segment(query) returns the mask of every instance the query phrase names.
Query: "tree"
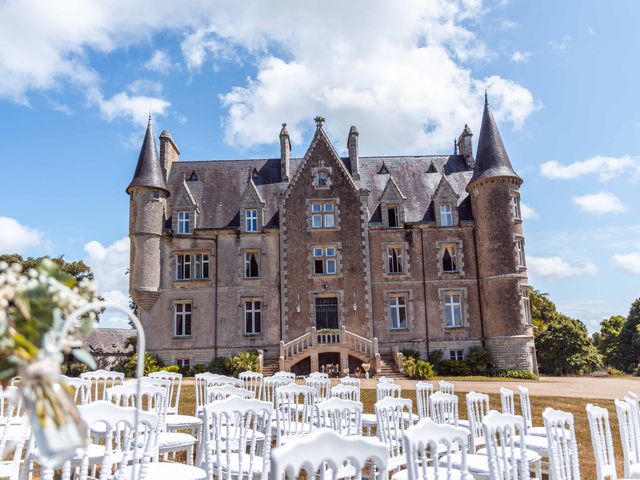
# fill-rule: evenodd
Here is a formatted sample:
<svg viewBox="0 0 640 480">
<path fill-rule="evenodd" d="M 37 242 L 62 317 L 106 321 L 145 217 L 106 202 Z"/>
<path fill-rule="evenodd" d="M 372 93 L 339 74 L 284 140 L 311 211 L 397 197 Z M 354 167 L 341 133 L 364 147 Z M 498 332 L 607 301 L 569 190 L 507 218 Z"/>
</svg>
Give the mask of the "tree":
<svg viewBox="0 0 640 480">
<path fill-rule="evenodd" d="M 631 373 L 636 371 L 640 362 L 640 297 L 633 302 L 629 314 L 618 336 L 618 346 L 619 352 L 618 357 L 620 361 L 620 368 L 626 372 Z"/>
<path fill-rule="evenodd" d="M 51 258 L 49 256 L 37 257 L 30 257 L 24 258 L 18 254 L 0 254 L 0 262 L 5 262 L 11 265 L 16 263 L 21 265 L 25 271 L 36 268 L 41 263 L 44 258 L 48 259 L 57 264 L 61 271 L 73 276 L 79 282 L 85 278 L 93 281 L 93 274 L 89 266 L 82 261 L 78 261 L 68 262 L 64 260 L 64 256 L 60 255 L 59 257 Z"/>
<path fill-rule="evenodd" d="M 610 366 L 621 369 L 624 362 L 624 352 L 621 350 L 619 342 L 620 338 L 619 336 L 627 320 L 624 316 L 619 315 L 603 320 L 600 325 L 600 331 L 593 334 L 594 343 L 604 358 L 605 363 Z"/>
</svg>

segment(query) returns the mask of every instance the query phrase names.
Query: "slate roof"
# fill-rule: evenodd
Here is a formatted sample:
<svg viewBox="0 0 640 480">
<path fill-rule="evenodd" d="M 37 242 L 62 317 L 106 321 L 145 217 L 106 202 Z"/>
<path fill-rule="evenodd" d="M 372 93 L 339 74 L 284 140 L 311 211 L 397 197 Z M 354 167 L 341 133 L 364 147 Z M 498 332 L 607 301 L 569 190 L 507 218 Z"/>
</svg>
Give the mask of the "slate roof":
<svg viewBox="0 0 640 480">
<path fill-rule="evenodd" d="M 105 328 L 96 328 L 83 339 L 82 345 L 86 350 L 95 355 L 116 354 L 128 354 L 133 352 L 133 347 L 125 348 L 125 343 L 128 338 L 132 336 L 136 336 L 135 330 L 131 329 Z"/>
<path fill-rule="evenodd" d="M 152 122 L 150 116 L 144 139 L 139 156 L 134 176 L 126 191 L 129 193 L 130 188 L 136 186 L 147 187 L 151 187 L 164 190 L 168 192 L 158 154 Z"/>
</svg>

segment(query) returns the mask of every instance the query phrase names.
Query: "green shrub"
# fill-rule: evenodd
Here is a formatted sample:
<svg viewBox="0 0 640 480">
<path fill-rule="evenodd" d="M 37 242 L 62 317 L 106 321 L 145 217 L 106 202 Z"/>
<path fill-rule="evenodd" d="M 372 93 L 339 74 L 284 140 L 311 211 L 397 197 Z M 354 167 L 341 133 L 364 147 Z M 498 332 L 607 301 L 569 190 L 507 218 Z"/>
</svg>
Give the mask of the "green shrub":
<svg viewBox="0 0 640 480">
<path fill-rule="evenodd" d="M 425 380 L 434 376 L 435 373 L 433 368 L 430 363 L 422 360 L 417 359 L 412 356 L 404 356 L 402 362 L 404 373 L 412 379 L 419 380 Z"/>
<path fill-rule="evenodd" d="M 225 360 L 224 363 L 224 368 L 227 373 L 231 375 L 236 376 L 245 371 L 258 371 L 259 367 L 259 355 L 257 350 L 250 350 L 238 354 Z"/>
<path fill-rule="evenodd" d="M 74 361 L 68 362 L 63 365 L 64 371 L 64 375 L 72 377 L 78 377 L 79 375 L 88 371 L 88 367 L 86 364 Z"/>
<path fill-rule="evenodd" d="M 466 356 L 465 361 L 469 367 L 473 375 L 488 375 L 494 367 L 492 355 L 488 349 L 479 347 L 471 347 Z"/>
<path fill-rule="evenodd" d="M 136 377 L 137 359 L 139 355 L 135 354 L 114 367 L 115 370 L 123 372 L 126 377 Z M 154 354 L 146 352 L 144 356 L 144 375 L 164 369 L 164 363 Z"/>
<path fill-rule="evenodd" d="M 193 375 L 201 373 L 204 373 L 208 371 L 208 366 L 204 364 L 196 364 L 191 368 L 191 372 L 189 372 Z"/>
<path fill-rule="evenodd" d="M 403 355 L 404 358 L 409 357 L 411 357 L 419 361 L 421 357 L 420 352 L 416 349 L 409 348 L 405 348 L 400 351 Z"/>
<path fill-rule="evenodd" d="M 609 375 L 616 376 L 623 376 L 627 374 L 625 372 L 620 370 L 613 367 L 609 367 L 607 368 L 607 372 Z"/>
<path fill-rule="evenodd" d="M 444 354 L 442 350 L 436 349 L 437 350 L 432 350 L 429 354 L 427 359 L 436 370 L 437 371 L 439 371 L 439 367 L 441 362 L 444 360 Z"/>
<path fill-rule="evenodd" d="M 466 361 L 460 360 L 444 360 L 440 362 L 438 370 L 438 375 L 445 376 L 467 376 L 471 375 L 471 370 L 469 366 Z"/>
<path fill-rule="evenodd" d="M 527 370 L 499 370 L 494 373 L 494 376 L 499 377 L 516 379 L 527 380 L 538 380 L 538 375 L 534 373 Z"/>
<path fill-rule="evenodd" d="M 216 374 L 226 374 L 224 365 L 226 358 L 224 357 L 214 357 L 205 367 L 205 371 Z M 203 372 L 195 372 L 198 373 L 205 373 Z"/>
<path fill-rule="evenodd" d="M 180 373 L 180 367 L 177 365 L 169 365 L 171 366 L 166 366 L 162 368 L 162 370 L 167 372 L 174 373 Z"/>
</svg>

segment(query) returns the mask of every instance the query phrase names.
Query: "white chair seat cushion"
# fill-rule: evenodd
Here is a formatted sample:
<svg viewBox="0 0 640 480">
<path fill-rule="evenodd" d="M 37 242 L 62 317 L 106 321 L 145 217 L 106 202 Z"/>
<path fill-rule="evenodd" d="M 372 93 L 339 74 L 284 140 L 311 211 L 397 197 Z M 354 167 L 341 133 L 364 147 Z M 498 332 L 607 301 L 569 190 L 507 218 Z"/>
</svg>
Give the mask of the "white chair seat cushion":
<svg viewBox="0 0 640 480">
<path fill-rule="evenodd" d="M 160 450 L 177 448 L 184 447 L 188 447 L 195 444 L 196 438 L 191 435 L 185 433 L 175 432 L 162 432 L 158 434 L 158 446 Z"/>
<path fill-rule="evenodd" d="M 387 471 L 389 472 L 397 470 L 406 466 L 406 457 L 403 455 L 399 455 L 401 456 L 390 457 L 387 466 Z"/>
<path fill-rule="evenodd" d="M 629 466 L 629 478 L 633 478 L 635 479 L 640 478 L 640 463 L 634 463 Z"/>
<path fill-rule="evenodd" d="M 423 470 L 419 467 L 418 473 L 420 476 L 421 480 L 471 480 L 474 478 L 470 475 L 466 475 L 460 470 L 451 468 L 449 477 L 446 467 L 439 467 L 437 475 L 434 467 L 427 467 L 426 472 L 426 477 L 422 476 Z M 394 474 L 391 478 L 391 480 L 408 480 L 408 470 L 404 469 Z"/>
<path fill-rule="evenodd" d="M 531 449 L 537 452 L 543 451 L 547 451 L 549 447 L 548 441 L 546 437 L 527 435 L 525 435 L 525 444 L 527 449 Z M 514 445 L 520 446 L 519 436 L 514 439 Z"/>
<path fill-rule="evenodd" d="M 532 436 L 537 436 L 546 437 L 546 431 L 545 427 L 540 426 L 538 427 L 530 427 L 526 430 L 526 434 Z"/>
<path fill-rule="evenodd" d="M 220 467 L 223 472 L 231 472 L 232 476 L 237 476 L 239 472 L 245 476 L 252 471 L 255 474 L 261 474 L 263 469 L 263 463 L 264 461 L 262 457 L 256 455 L 253 459 L 253 463 L 252 465 L 250 455 L 246 454 L 242 454 L 242 459 L 240 459 L 238 453 L 235 452 L 230 454 L 228 460 L 225 453 L 221 453 L 221 457 L 219 461 L 214 458 L 213 463 L 213 468 L 216 469 Z"/>
<path fill-rule="evenodd" d="M 377 423 L 377 418 L 375 414 L 367 413 L 363 413 L 361 416 L 363 426 L 364 425 L 371 425 L 375 426 Z"/>
<path fill-rule="evenodd" d="M 165 421 L 167 429 L 171 431 L 174 430 L 196 428 L 200 427 L 203 423 L 202 419 L 194 416 L 186 415 L 168 415 L 165 417 Z"/>
<path fill-rule="evenodd" d="M 489 475 L 488 456 L 478 453 L 476 454 L 470 454 L 466 455 L 468 470 L 472 473 L 483 475 Z M 448 457 L 442 457 L 438 464 L 442 466 L 446 466 L 450 459 L 452 468 L 460 469 L 462 466 L 462 454 L 455 454 Z"/>
<path fill-rule="evenodd" d="M 147 478 L 155 480 L 204 480 L 208 477 L 204 470 L 197 467 L 181 464 L 169 462 L 161 462 L 157 463 L 147 463 Z M 132 468 L 135 468 L 135 478 L 139 478 L 139 474 L 140 464 L 133 466 L 127 466 L 117 471 L 113 478 L 122 478 L 126 479 L 131 478 Z M 122 472 L 122 477 L 119 477 L 120 472 Z"/>
<path fill-rule="evenodd" d="M 526 449 L 525 452 L 526 459 L 529 464 L 535 463 L 542 460 L 540 454 L 535 451 L 530 449 Z M 487 456 L 487 448 L 482 448 L 477 451 L 478 456 L 479 455 Z M 515 448 L 517 457 L 520 455 L 519 450 L 521 449 Z"/>
<path fill-rule="evenodd" d="M 461 427 L 471 430 L 470 424 L 468 420 L 463 420 L 459 419 L 458 422 L 458 426 Z"/>
</svg>

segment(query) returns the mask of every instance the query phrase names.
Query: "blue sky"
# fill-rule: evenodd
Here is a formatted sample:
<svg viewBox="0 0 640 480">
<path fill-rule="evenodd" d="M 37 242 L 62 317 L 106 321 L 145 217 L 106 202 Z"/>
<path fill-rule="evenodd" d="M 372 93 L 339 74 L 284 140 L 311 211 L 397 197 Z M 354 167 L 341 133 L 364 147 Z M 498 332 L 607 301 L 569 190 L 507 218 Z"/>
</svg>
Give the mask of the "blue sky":
<svg viewBox="0 0 640 480">
<path fill-rule="evenodd" d="M 552 1 L 358 2 L 324 2 L 319 6 L 288 2 L 122 2 L 0 2 L 0 114 L 3 187 L 0 191 L 0 251 L 57 255 L 87 260 L 94 268 L 100 289 L 112 300 L 126 301 L 128 198 L 124 191 L 133 171 L 149 110 L 154 114 L 157 133 L 167 128 L 180 148 L 183 159 L 224 159 L 277 156 L 280 123 L 287 121 L 296 156 L 304 153 L 313 130 L 313 117 L 320 113 L 327 118 L 326 128 L 338 149 L 343 149 L 349 125 L 358 125 L 362 154 L 427 154 L 448 152 L 465 123 L 478 135 L 483 93 L 486 88 L 513 165 L 525 181 L 521 194 L 527 209 L 526 246 L 531 284 L 550 295 L 562 311 L 585 321 L 592 330 L 604 316 L 627 313 L 632 301 L 640 295 L 640 219 L 637 202 L 640 183 L 640 114 L 636 108 L 639 67 L 632 54 L 640 42 L 640 34 L 634 21 L 640 14 L 639 2 Z"/>
</svg>

